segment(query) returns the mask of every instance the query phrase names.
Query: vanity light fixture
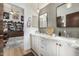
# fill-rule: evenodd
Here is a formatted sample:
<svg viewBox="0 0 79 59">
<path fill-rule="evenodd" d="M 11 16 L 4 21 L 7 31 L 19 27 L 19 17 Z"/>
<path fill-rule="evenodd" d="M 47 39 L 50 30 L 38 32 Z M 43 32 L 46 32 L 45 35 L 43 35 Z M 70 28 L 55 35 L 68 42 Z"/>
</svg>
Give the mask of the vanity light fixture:
<svg viewBox="0 0 79 59">
<path fill-rule="evenodd" d="M 67 3 L 67 8 L 70 8 L 72 5 L 72 3 Z"/>
</svg>

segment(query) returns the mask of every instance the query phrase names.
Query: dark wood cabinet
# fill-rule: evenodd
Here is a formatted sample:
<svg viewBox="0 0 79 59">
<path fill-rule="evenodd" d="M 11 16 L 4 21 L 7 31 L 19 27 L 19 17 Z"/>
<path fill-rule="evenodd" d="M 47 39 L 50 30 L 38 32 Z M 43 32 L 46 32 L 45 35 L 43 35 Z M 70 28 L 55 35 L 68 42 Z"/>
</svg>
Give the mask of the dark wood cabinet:
<svg viewBox="0 0 79 59">
<path fill-rule="evenodd" d="M 22 31 L 17 31 L 13 32 L 9 32 L 8 36 L 9 34 L 9 37 L 15 37 L 24 36 L 24 32 Z"/>
<path fill-rule="evenodd" d="M 3 32 L 3 4 L 0 3 L 0 36 Z"/>
<path fill-rule="evenodd" d="M 75 13 L 67 14 L 66 17 L 66 26 L 69 27 L 79 27 L 79 12 L 73 12 Z"/>
<path fill-rule="evenodd" d="M 3 35 L 0 35 L 0 56 L 4 55 L 3 54 L 3 50 L 4 44 L 3 39 L 4 39 Z"/>
<path fill-rule="evenodd" d="M 3 54 L 3 50 L 4 44 L 3 39 L 4 41 L 3 32 L 3 5 L 4 4 L 0 3 L 0 56 L 4 55 Z"/>
</svg>

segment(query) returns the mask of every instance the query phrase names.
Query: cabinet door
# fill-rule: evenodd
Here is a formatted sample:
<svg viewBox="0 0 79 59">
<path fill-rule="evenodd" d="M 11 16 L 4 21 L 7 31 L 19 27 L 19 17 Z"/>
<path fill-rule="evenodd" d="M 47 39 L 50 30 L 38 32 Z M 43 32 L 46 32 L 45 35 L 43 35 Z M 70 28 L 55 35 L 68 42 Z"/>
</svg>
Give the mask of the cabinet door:
<svg viewBox="0 0 79 59">
<path fill-rule="evenodd" d="M 49 56 L 57 56 L 57 44 L 56 46 L 57 41 L 53 40 L 48 40 L 48 42 L 47 40 L 48 44 L 47 48 Z"/>
<path fill-rule="evenodd" d="M 32 48 L 35 52 L 35 36 L 32 35 Z"/>
<path fill-rule="evenodd" d="M 39 52 L 40 42 L 40 37 L 39 36 L 35 36 L 35 43 L 34 41 L 35 45 L 35 51 L 39 56 Z"/>
<path fill-rule="evenodd" d="M 59 44 L 61 44 L 59 49 L 60 49 L 60 56 L 75 56 L 75 55 L 79 55 L 79 52 L 78 52 L 79 50 L 77 51 L 78 50 L 72 47 L 71 47 L 71 43 L 67 43 L 67 42 L 60 42 Z M 77 53 L 76 53 L 77 52 Z"/>
<path fill-rule="evenodd" d="M 39 49 L 41 57 L 42 56 L 48 56 L 47 47 L 48 43 L 47 45 L 47 39 L 42 37 L 40 37 L 40 49 Z"/>
<path fill-rule="evenodd" d="M 32 48 L 39 56 L 39 51 L 40 41 L 40 37 L 38 36 L 32 35 Z"/>
</svg>

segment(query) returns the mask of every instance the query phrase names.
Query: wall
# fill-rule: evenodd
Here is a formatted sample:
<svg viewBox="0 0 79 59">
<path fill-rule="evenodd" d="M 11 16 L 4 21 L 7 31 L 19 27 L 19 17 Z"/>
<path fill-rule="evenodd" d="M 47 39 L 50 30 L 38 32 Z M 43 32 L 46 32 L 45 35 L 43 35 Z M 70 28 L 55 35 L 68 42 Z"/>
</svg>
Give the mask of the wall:
<svg viewBox="0 0 79 59">
<path fill-rule="evenodd" d="M 48 4 L 48 5 L 41 9 L 39 13 L 39 16 L 45 13 L 49 14 L 48 15 L 48 25 L 49 27 L 53 27 L 55 30 L 55 32 L 57 32 L 56 29 L 56 17 L 55 19 L 56 13 L 55 14 L 56 10 L 55 12 L 56 7 L 55 9 L 55 4 Z M 45 31 L 45 30 L 44 29 L 44 31 Z"/>
<path fill-rule="evenodd" d="M 45 13 L 48 13 L 48 26 L 50 26 L 54 27 L 55 31 L 55 32 L 58 36 L 59 31 L 62 31 L 67 30 L 67 32 L 71 32 L 70 33 L 73 37 L 77 37 L 75 36 L 79 34 L 79 29 L 79 28 L 58 28 L 56 25 L 56 7 L 62 4 L 63 3 L 51 3 L 49 4 L 45 7 L 41 9 L 39 15 L 41 15 Z M 75 33 L 77 33 L 78 31 L 78 34 Z M 78 35 L 78 37 L 79 37 L 79 36 Z"/>
</svg>

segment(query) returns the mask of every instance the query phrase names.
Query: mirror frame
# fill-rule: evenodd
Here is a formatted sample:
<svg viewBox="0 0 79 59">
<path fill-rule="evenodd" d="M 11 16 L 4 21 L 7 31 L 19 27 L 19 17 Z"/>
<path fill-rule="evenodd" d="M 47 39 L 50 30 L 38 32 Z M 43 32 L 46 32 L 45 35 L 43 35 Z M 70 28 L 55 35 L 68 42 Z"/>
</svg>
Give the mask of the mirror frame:
<svg viewBox="0 0 79 59">
<path fill-rule="evenodd" d="M 48 13 L 46 12 L 40 15 L 40 12 L 39 15 L 38 20 L 38 24 L 39 32 L 41 32 L 40 29 L 44 29 L 48 27 Z M 46 18 L 47 23 L 47 27 L 40 27 L 40 16 L 45 14 L 46 14 L 47 14 L 47 18 L 46 16 L 47 20 Z"/>
</svg>

